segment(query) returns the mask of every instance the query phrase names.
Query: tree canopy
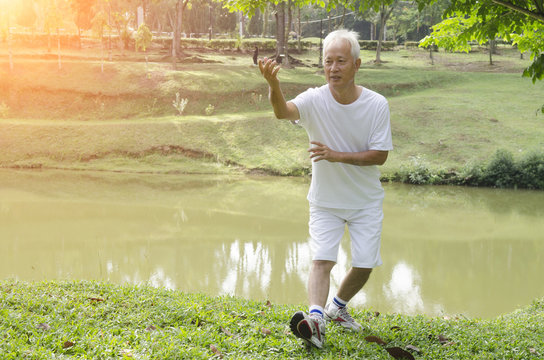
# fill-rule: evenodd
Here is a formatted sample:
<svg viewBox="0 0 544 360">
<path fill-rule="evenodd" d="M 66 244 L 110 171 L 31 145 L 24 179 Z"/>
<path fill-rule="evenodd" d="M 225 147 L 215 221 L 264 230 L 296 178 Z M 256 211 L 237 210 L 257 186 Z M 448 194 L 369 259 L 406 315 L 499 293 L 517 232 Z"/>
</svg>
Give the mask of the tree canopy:
<svg viewBox="0 0 544 360">
<path fill-rule="evenodd" d="M 524 76 L 531 77 L 533 81 L 544 79 L 544 0 L 453 0 L 444 13 L 445 20 L 434 27 L 434 32 L 422 41 L 422 45 L 436 44 L 447 49 L 467 51 L 467 45 L 469 41 L 477 41 L 481 43 L 499 38 L 514 42 L 521 52 L 530 51 L 533 62 L 523 73 Z M 420 10 L 436 0 L 417 0 Z"/>
</svg>

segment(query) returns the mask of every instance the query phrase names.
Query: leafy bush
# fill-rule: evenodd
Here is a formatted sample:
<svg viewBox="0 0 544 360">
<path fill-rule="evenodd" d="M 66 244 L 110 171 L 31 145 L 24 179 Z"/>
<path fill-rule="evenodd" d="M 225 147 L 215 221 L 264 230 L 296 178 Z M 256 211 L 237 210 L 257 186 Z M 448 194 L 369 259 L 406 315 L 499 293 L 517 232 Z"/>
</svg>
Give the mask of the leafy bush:
<svg viewBox="0 0 544 360">
<path fill-rule="evenodd" d="M 9 110 L 9 106 L 4 103 L 5 102 L 0 102 L 0 118 L 6 118 L 8 116 Z"/>
<path fill-rule="evenodd" d="M 415 41 L 406 41 L 404 44 L 405 48 L 408 49 L 417 49 L 419 46 L 419 42 Z"/>
<path fill-rule="evenodd" d="M 256 47 L 258 47 L 260 51 L 274 51 L 276 48 L 276 41 L 273 39 L 242 39 L 241 44 L 241 48 L 245 50 L 252 50 Z"/>
<path fill-rule="evenodd" d="M 181 98 L 181 96 L 179 92 L 176 92 L 176 98 L 172 103 L 173 107 L 178 111 L 180 117 L 182 115 L 186 106 L 188 102 L 188 98 Z"/>
<path fill-rule="evenodd" d="M 519 168 L 519 173 L 518 177 L 517 182 L 518 187 L 522 188 L 533 189 L 544 189 L 544 153 L 537 153 L 536 151 L 530 153 L 520 161 L 518 168 Z"/>
<path fill-rule="evenodd" d="M 498 150 L 492 158 L 490 162 L 485 169 L 483 175 L 483 179 L 484 185 L 502 188 L 511 188 L 515 186 L 516 180 L 516 175 L 517 171 L 513 156 L 511 153 L 505 150 Z"/>
<path fill-rule="evenodd" d="M 378 41 L 376 40 L 359 40 L 359 43 L 361 50 L 367 50 L 376 51 L 377 49 Z M 397 44 L 395 41 L 382 41 L 382 50 L 386 51 L 390 50 L 394 50 L 394 49 Z"/>
<path fill-rule="evenodd" d="M 207 46 L 215 50 L 223 50 L 236 49 L 237 45 L 237 40 L 233 39 L 213 39 L 210 41 L 208 41 Z"/>
<path fill-rule="evenodd" d="M 137 52 L 140 48 L 141 49 L 145 52 L 147 48 L 151 44 L 153 36 L 149 28 L 146 24 L 142 23 L 139 27 L 136 34 L 135 38 L 136 44 L 136 50 Z"/>
<path fill-rule="evenodd" d="M 181 40 L 180 38 L 180 43 L 183 48 L 202 48 L 207 47 L 208 40 L 204 39 L 188 38 L 182 38 Z"/>
<path fill-rule="evenodd" d="M 502 188 L 520 188 L 540 190 L 544 190 L 544 152 L 534 152 L 530 153 L 517 162 L 511 152 L 504 150 L 498 150 L 490 160 L 488 164 L 472 164 L 459 171 L 448 171 L 441 169 L 431 169 L 420 156 L 412 158 L 412 164 L 402 167 L 400 171 L 390 176 L 387 180 L 420 185 L 439 185 L 457 185 L 480 186 Z"/>
</svg>

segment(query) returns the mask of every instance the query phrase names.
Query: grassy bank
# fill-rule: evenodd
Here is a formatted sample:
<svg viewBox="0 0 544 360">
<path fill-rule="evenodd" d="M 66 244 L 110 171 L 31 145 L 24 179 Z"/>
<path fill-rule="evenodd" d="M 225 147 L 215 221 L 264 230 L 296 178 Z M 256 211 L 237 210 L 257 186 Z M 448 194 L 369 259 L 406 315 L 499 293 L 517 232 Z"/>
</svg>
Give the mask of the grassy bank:
<svg viewBox="0 0 544 360">
<path fill-rule="evenodd" d="M 308 174 L 311 168 L 306 154 L 307 138 L 304 130 L 284 122 L 274 121 L 267 99 L 267 87 L 257 68 L 251 65 L 251 54 L 201 52 L 189 54 L 174 72 L 168 59 L 161 60 L 161 54 L 149 54 L 153 62 L 146 65 L 135 53 L 114 54 L 114 61 L 102 64 L 96 54 L 74 52 L 67 56 L 60 71 L 56 62 L 35 50 L 14 49 L 14 71 L 10 72 L 4 56 L 0 64 L 0 167 L 11 167 L 86 169 L 116 171 L 192 173 L 225 173 L 255 171 L 286 175 Z M 426 52 L 415 49 L 383 53 L 384 64 L 374 65 L 372 52 L 362 51 L 363 65 L 356 82 L 387 95 L 390 103 L 395 148 L 382 170 L 387 178 L 399 179 L 423 166 L 433 174 L 462 173 L 468 167 L 485 166 L 498 150 L 506 150 L 517 160 L 533 152 L 542 153 L 544 146 L 544 117 L 535 113 L 544 99 L 544 84 L 521 78 L 521 71 L 528 64 L 513 49 L 504 49 L 495 58 L 495 65 L 489 65 L 487 54 L 480 52 L 465 54 L 437 53 L 434 57 L 435 65 L 431 65 Z M 309 87 L 321 85 L 325 80 L 316 65 L 318 56 L 316 51 L 295 55 L 304 66 L 282 69 L 280 76 L 287 99 Z M 181 117 L 172 105 L 176 93 L 189 100 Z"/>
<path fill-rule="evenodd" d="M 481 320 L 452 317 L 436 318 L 390 314 L 379 314 L 369 310 L 353 309 L 354 317 L 367 328 L 361 333 L 347 333 L 334 326 L 328 326 L 326 347 L 322 351 L 305 349 L 289 331 L 288 324 L 290 317 L 299 307 L 251 301 L 230 297 L 210 297 L 142 286 L 138 287 L 84 282 L 68 282 L 25 283 L 3 280 L 0 284 L 0 332 L 3 339 L 0 343 L 1 359 L 48 359 L 65 357 L 87 359 L 206 359 L 210 358 L 253 359 L 269 358 L 280 359 L 392 359 L 387 349 L 401 348 L 417 359 L 537 359 L 544 355 L 544 299 L 537 301 L 525 308 L 492 320 Z M 378 345 L 379 338 L 386 344 Z"/>
</svg>

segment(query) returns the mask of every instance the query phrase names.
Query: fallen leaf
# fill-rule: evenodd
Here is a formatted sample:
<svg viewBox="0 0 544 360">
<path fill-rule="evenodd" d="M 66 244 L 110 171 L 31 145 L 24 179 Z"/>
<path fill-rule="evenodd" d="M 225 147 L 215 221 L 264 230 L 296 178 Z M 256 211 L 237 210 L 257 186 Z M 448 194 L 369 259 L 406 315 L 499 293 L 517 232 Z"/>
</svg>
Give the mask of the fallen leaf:
<svg viewBox="0 0 544 360">
<path fill-rule="evenodd" d="M 147 327 L 146 330 L 147 331 L 152 331 L 156 330 L 156 327 L 152 325 L 151 325 Z"/>
<path fill-rule="evenodd" d="M 412 345 L 408 345 L 407 344 L 406 349 L 411 350 L 415 352 L 419 353 L 422 351 L 417 347 Z"/>
<path fill-rule="evenodd" d="M 272 334 L 271 330 L 270 330 L 266 328 L 262 328 L 261 331 L 264 335 L 270 335 Z"/>
<path fill-rule="evenodd" d="M 88 298 L 88 300 L 90 300 L 92 302 L 103 302 L 104 300 L 105 299 L 90 297 L 92 298 Z"/>
<path fill-rule="evenodd" d="M 377 311 L 374 313 L 375 317 L 379 317 L 380 316 L 380 312 Z"/>
<path fill-rule="evenodd" d="M 399 331 L 402 329 L 398 326 L 392 326 L 390 329 L 392 330 Z"/>
<path fill-rule="evenodd" d="M 413 355 L 399 347 L 393 347 L 389 348 L 386 348 L 386 350 L 390 355 L 396 359 L 402 359 L 415 360 L 414 356 Z"/>
<path fill-rule="evenodd" d="M 203 325 L 203 321 L 198 318 L 196 319 L 192 319 L 191 322 L 192 325 L 197 325 L 195 326 L 199 327 Z"/>
<path fill-rule="evenodd" d="M 41 323 L 37 325 L 37 329 L 43 330 L 46 331 L 51 329 L 49 325 L 45 323 Z"/>
<path fill-rule="evenodd" d="M 380 338 L 376 336 L 371 335 L 364 338 L 367 342 L 372 342 L 376 343 L 380 345 L 386 345 L 387 343 L 383 340 Z"/>
<path fill-rule="evenodd" d="M 120 355 L 123 357 L 131 357 L 129 358 L 133 357 L 133 353 L 131 349 L 121 349 L 120 351 Z"/>
<path fill-rule="evenodd" d="M 443 345 L 447 343 L 450 339 L 446 337 L 443 335 L 439 335 L 438 338 L 439 342 Z"/>
<path fill-rule="evenodd" d="M 271 308 L 272 306 L 272 304 L 269 299 L 266 304 L 267 307 Z"/>
<path fill-rule="evenodd" d="M 64 349 L 66 349 L 71 347 L 74 346 L 74 343 L 70 341 L 66 341 L 65 343 L 64 341 L 63 348 Z"/>
<path fill-rule="evenodd" d="M 210 346 L 210 350 L 215 354 L 221 358 L 223 358 L 223 356 L 221 352 L 219 351 L 215 345 L 211 344 Z"/>
<path fill-rule="evenodd" d="M 222 332 L 228 336 L 230 337 L 235 336 L 227 329 L 222 327 L 220 328 L 221 332 Z"/>
</svg>

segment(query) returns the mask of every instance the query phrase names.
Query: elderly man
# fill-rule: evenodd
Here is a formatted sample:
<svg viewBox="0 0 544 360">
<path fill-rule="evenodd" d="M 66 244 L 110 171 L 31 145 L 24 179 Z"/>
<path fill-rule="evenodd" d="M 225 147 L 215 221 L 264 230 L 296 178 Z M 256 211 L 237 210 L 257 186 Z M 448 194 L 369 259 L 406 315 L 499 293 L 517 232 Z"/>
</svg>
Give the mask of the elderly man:
<svg viewBox="0 0 544 360">
<path fill-rule="evenodd" d="M 379 179 L 380 175 L 378 167 L 386 161 L 389 151 L 393 149 L 387 100 L 379 94 L 355 83 L 355 78 L 361 63 L 357 33 L 345 30 L 338 30 L 329 34 L 324 40 L 323 57 L 326 85 L 306 90 L 291 101 L 285 101 L 277 75 L 280 68 L 276 62 L 266 58 L 259 61 L 260 70 L 269 85 L 269 97 L 277 119 L 299 120 L 299 124 L 307 131 L 311 146 L 309 150 L 312 161 L 312 178 L 308 196 L 310 207 L 309 229 L 313 261 L 308 280 L 309 313 L 300 311 L 294 314 L 290 323 L 292 332 L 307 343 L 322 349 L 325 339 L 325 320 L 338 324 L 349 330 L 361 331 L 362 327 L 349 314 L 346 305 L 365 285 L 373 268 L 381 264 L 380 249 L 384 192 Z M 352 266 L 345 276 L 334 298 L 327 305 L 330 283 L 330 272 L 336 263 L 339 247 L 347 224 L 351 242 Z"/>
</svg>

